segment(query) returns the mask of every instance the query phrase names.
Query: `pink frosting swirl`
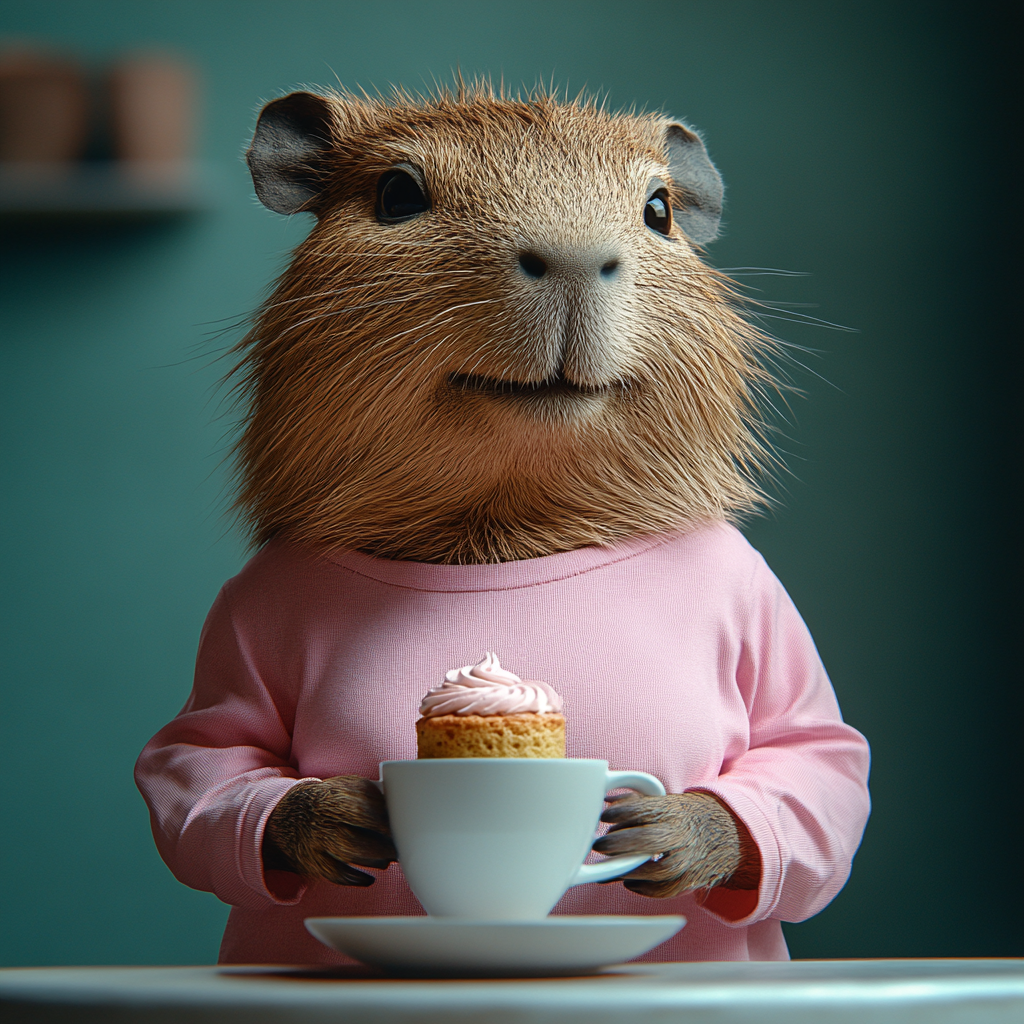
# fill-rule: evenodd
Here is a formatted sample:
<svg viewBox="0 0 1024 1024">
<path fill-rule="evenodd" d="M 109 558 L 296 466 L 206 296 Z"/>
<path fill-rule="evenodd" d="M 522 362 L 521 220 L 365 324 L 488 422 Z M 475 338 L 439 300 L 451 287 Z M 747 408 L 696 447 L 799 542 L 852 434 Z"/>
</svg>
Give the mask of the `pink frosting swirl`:
<svg viewBox="0 0 1024 1024">
<path fill-rule="evenodd" d="M 495 654 L 488 652 L 480 663 L 447 672 L 443 683 L 429 690 L 419 708 L 420 715 L 426 718 L 447 715 L 478 715 L 483 716 L 525 713 L 553 713 L 562 711 L 562 700 L 546 682 L 525 680 L 502 668 Z"/>
</svg>

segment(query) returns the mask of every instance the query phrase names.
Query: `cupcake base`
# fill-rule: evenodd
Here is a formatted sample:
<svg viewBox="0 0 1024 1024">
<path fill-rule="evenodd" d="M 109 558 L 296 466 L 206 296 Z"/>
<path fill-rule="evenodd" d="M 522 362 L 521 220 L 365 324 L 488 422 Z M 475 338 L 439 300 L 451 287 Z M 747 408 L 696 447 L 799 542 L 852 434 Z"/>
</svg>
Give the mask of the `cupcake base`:
<svg viewBox="0 0 1024 1024">
<path fill-rule="evenodd" d="M 478 716 L 474 715 L 449 715 L 418 719 L 416 726 L 419 758 L 511 757 L 520 758 L 565 758 L 565 719 L 560 713 L 520 713 L 509 715 Z"/>
</svg>

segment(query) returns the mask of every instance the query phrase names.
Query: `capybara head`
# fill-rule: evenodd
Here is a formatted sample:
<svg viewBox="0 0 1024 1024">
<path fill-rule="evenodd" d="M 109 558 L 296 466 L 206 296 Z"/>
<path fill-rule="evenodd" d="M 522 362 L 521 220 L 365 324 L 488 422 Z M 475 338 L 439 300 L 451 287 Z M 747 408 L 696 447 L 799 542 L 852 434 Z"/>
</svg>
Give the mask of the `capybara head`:
<svg viewBox="0 0 1024 1024">
<path fill-rule="evenodd" d="M 703 263 L 699 246 L 716 237 L 721 209 L 722 182 L 695 132 L 661 114 L 612 114 L 590 100 L 562 102 L 542 92 L 518 99 L 477 84 L 421 100 L 399 92 L 389 99 L 298 92 L 264 107 L 247 157 L 259 199 L 277 213 L 312 212 L 317 219 L 245 338 L 240 388 L 247 401 L 247 421 L 239 445 L 239 505 L 257 544 L 276 536 L 324 548 L 356 548 L 382 557 L 444 563 L 477 563 L 529 558 L 740 515 L 760 500 L 753 476 L 763 455 L 754 396 L 765 376 L 758 359 L 764 340 L 740 315 L 729 280 Z"/>
</svg>

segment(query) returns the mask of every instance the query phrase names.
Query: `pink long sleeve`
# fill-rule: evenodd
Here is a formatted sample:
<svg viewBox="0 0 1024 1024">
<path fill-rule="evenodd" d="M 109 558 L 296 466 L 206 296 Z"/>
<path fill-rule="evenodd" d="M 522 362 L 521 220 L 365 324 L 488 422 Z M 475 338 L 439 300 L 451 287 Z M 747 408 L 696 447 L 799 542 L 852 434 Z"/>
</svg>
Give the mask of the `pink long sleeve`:
<svg viewBox="0 0 1024 1024">
<path fill-rule="evenodd" d="M 181 713 L 149 742 L 136 764 L 136 781 L 150 805 L 154 836 L 161 856 L 181 882 L 195 889 L 213 892 L 224 902 L 238 906 L 262 906 L 269 902 L 296 903 L 305 889 L 296 876 L 274 871 L 275 893 L 265 885 L 260 852 L 265 821 L 282 796 L 300 776 L 289 760 L 293 709 L 280 689 L 275 703 L 249 653 L 240 642 L 231 619 L 225 587 L 213 605 L 201 635 L 194 690 Z"/>
<path fill-rule="evenodd" d="M 795 923 L 814 915 L 826 906 L 846 882 L 869 811 L 867 780 L 870 754 L 862 736 L 841 720 L 835 697 L 806 626 L 782 586 L 759 558 L 755 570 L 746 642 L 737 672 L 737 682 L 750 721 L 748 749 L 724 760 L 717 781 L 698 787 L 721 797 L 748 826 L 761 852 L 762 878 L 756 901 L 748 894 L 718 888 L 702 904 L 732 924 L 774 918 Z"/>
<path fill-rule="evenodd" d="M 500 565 L 443 566 L 384 561 L 355 552 L 326 556 L 280 542 L 267 545 L 221 592 L 203 629 L 192 695 L 181 714 L 148 743 L 137 765 L 137 781 L 150 806 L 159 852 L 179 879 L 233 904 L 222 952 L 223 961 L 336 963 L 340 957 L 313 941 L 301 924 L 306 916 L 422 913 L 396 865 L 367 889 L 352 889 L 261 870 L 260 849 L 265 819 L 294 780 L 348 774 L 376 778 L 380 760 L 415 758 L 415 722 L 420 698 L 451 667 L 472 663 L 489 649 L 520 676 L 548 681 L 566 705 L 568 756 L 606 759 L 612 768 L 650 771 L 674 794 L 697 788 L 715 793 L 747 824 L 762 855 L 762 880 L 756 894 L 721 890 L 652 901 L 615 884 L 571 888 L 554 912 L 581 914 L 684 914 L 690 922 L 679 935 L 649 956 L 656 959 L 780 959 L 787 955 L 779 920 L 801 920 L 821 909 L 844 884 L 868 814 L 866 742 L 843 718 L 806 626 L 783 589 L 759 556 L 732 526 L 716 524 L 686 534 L 648 538 Z"/>
</svg>

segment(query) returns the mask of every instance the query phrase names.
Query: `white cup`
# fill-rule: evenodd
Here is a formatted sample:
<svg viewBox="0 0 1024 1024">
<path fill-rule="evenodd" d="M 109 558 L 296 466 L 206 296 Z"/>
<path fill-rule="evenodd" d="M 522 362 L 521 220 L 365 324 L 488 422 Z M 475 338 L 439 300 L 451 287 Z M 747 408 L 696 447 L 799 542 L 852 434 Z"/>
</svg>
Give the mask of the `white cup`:
<svg viewBox="0 0 1024 1024">
<path fill-rule="evenodd" d="M 656 777 L 639 771 L 609 771 L 607 761 L 591 759 L 456 758 L 382 762 L 381 779 L 400 865 L 413 891 L 430 916 L 497 921 L 544 919 L 570 885 L 608 880 L 633 870 L 650 858 L 644 855 L 615 856 L 599 863 L 583 864 L 595 836 L 607 791 L 618 788 L 632 789 L 647 795 L 665 795 L 665 788 Z"/>
</svg>

